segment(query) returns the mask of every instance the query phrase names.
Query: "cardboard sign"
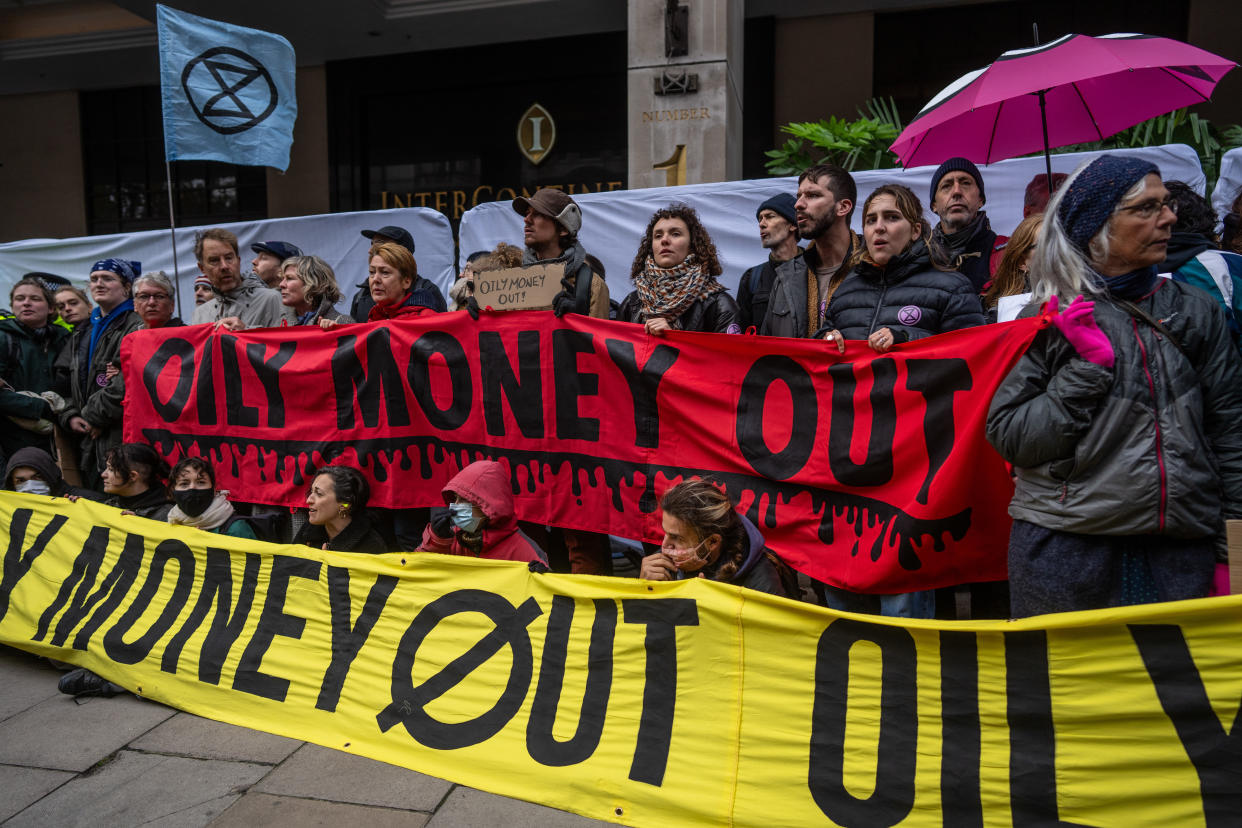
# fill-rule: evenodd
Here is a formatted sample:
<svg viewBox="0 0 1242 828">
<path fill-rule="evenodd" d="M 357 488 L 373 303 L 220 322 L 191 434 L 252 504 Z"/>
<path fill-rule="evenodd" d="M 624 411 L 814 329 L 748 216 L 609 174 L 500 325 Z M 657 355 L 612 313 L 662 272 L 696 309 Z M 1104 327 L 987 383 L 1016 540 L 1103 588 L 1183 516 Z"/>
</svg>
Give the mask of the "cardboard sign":
<svg viewBox="0 0 1242 828">
<path fill-rule="evenodd" d="M 489 271 L 474 275 L 474 297 L 481 308 L 491 307 L 495 310 L 551 310 L 555 298 L 562 288 L 561 281 L 564 276 L 564 264 L 538 265 Z"/>
</svg>

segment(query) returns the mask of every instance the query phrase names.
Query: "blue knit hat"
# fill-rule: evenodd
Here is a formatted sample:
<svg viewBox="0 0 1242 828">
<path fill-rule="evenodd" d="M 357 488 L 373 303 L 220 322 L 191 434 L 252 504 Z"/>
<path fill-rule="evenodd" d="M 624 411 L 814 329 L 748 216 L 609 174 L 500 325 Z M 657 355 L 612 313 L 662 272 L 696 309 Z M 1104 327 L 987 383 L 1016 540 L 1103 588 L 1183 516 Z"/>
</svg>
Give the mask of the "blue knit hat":
<svg viewBox="0 0 1242 828">
<path fill-rule="evenodd" d="M 1155 164 L 1139 158 L 1104 154 L 1091 161 L 1073 180 L 1062 198 L 1057 215 L 1070 241 L 1081 251 L 1086 252 L 1090 241 L 1105 224 L 1126 192 L 1147 175 L 1153 173 L 1159 175 L 1159 169 Z"/>
<path fill-rule="evenodd" d="M 760 205 L 756 212 L 756 219 L 765 210 L 771 210 L 792 224 L 796 225 L 795 197 L 788 193 L 780 193 L 769 198 Z"/>
<path fill-rule="evenodd" d="M 986 203 L 986 197 L 983 178 L 975 164 L 963 157 L 954 157 L 947 160 L 940 165 L 932 176 L 930 190 L 929 203 L 934 203 L 937 189 L 939 182 L 947 173 L 956 171 L 965 172 L 973 178 L 979 190 L 981 203 Z"/>
<path fill-rule="evenodd" d="M 95 262 L 92 266 L 90 272 L 103 271 L 109 271 L 115 273 L 127 284 L 132 283 L 141 273 L 141 263 L 136 261 L 130 261 L 117 258 L 109 258 Z"/>
</svg>

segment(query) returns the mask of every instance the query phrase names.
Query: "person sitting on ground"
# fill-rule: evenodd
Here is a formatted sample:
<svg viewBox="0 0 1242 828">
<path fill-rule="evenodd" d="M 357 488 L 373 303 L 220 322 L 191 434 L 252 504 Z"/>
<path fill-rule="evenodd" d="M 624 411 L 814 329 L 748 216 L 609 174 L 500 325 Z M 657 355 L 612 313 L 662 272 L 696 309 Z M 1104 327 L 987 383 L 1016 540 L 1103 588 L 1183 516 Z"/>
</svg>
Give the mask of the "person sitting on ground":
<svg viewBox="0 0 1242 828">
<path fill-rule="evenodd" d="M 385 542 L 374 528 L 366 512 L 369 495 L 369 485 L 359 470 L 345 466 L 329 466 L 319 470 L 308 488 L 306 500 L 309 521 L 298 532 L 292 542 L 319 549 L 370 554 L 381 554 L 388 551 Z"/>
<path fill-rule="evenodd" d="M 320 257 L 313 255 L 292 256 L 282 263 L 278 286 L 284 305 L 292 309 L 297 316 L 296 325 L 317 325 L 320 319 L 331 319 L 340 323 L 352 322 L 351 317 L 336 312 L 335 305 L 342 297 L 333 269 Z"/>
<path fill-rule="evenodd" d="M 1223 309 L 1234 344 L 1242 351 L 1242 255 L 1218 249 L 1215 233 L 1216 216 L 1209 202 L 1185 183 L 1166 180 L 1165 184 L 1178 217 L 1167 246 L 1166 259 L 1157 266 L 1158 273 L 1170 275 L 1172 279 L 1200 288 L 1213 297 Z"/>
<path fill-rule="evenodd" d="M 979 298 L 971 282 L 959 272 L 946 270 L 932 261 L 925 234 L 922 206 L 912 191 L 904 186 L 891 184 L 878 187 L 866 200 L 863 208 L 864 248 L 860 250 L 851 272 L 842 282 L 826 310 L 824 327 L 816 334 L 834 343 L 840 353 L 845 353 L 845 340 L 866 340 L 873 350 L 883 353 L 896 344 L 985 323 Z"/>
<path fill-rule="evenodd" d="M 236 513 L 228 498 L 229 492 L 216 489 L 214 467 L 209 461 L 198 457 L 186 457 L 176 463 L 169 478 L 167 494 L 175 504 L 167 514 L 168 524 L 187 526 L 234 537 L 257 540 L 257 536 L 248 522 Z"/>
<path fill-rule="evenodd" d="M 766 548 L 763 536 L 750 520 L 739 512 L 726 493 L 708 480 L 692 479 L 675 485 L 665 492 L 660 504 L 664 538 L 659 551 L 643 558 L 639 577 L 649 580 L 672 580 L 701 577 L 785 597 L 797 597 L 795 579 L 788 567 L 772 552 Z"/>
<path fill-rule="evenodd" d="M 134 308 L 146 325 L 147 329 L 183 327 L 185 322 L 173 316 L 175 301 L 175 290 L 170 279 L 163 271 L 140 275 L 134 282 Z"/>
<path fill-rule="evenodd" d="M 468 465 L 452 478 L 441 492 L 447 507 L 433 509 L 431 519 L 424 532 L 419 551 L 517 561 L 548 563 L 543 551 L 518 528 L 514 500 L 508 474 L 498 461 L 481 460 Z"/>
<path fill-rule="evenodd" d="M 64 497 L 74 499 L 82 498 L 101 502 L 107 498 L 104 494 L 87 489 L 70 485 L 64 481 L 59 467 L 48 452 L 40 448 L 28 447 L 16 451 L 8 460 L 4 473 L 3 488 L 13 491 L 56 497 Z"/>
<path fill-rule="evenodd" d="M 124 512 L 159 521 L 166 520 L 172 505 L 164 488 L 168 477 L 168 465 L 149 445 L 137 443 L 125 443 L 108 451 L 102 477 L 104 493 L 109 496 L 104 502 L 108 505 L 121 508 Z"/>
<path fill-rule="evenodd" d="M 61 327 L 53 324 L 56 314 L 53 295 L 38 278 L 24 277 L 15 284 L 10 293 L 14 317 L 0 320 L 0 457 L 8 456 L 24 447 L 52 448 L 53 418 L 65 409 L 66 403 L 59 391 L 64 391 L 54 367 L 69 334 Z"/>
<path fill-rule="evenodd" d="M 997 307 L 1002 298 L 1030 293 L 1030 263 L 1043 222 L 1043 213 L 1037 213 L 1023 219 L 1009 239 L 995 274 L 981 300 L 990 323 L 997 321 Z"/>
<path fill-rule="evenodd" d="M 54 297 L 57 310 L 61 320 L 68 324 L 70 332 L 75 330 L 84 323 L 89 323 L 92 305 L 85 292 L 79 288 L 71 285 L 59 287 L 55 292 Z"/>
<path fill-rule="evenodd" d="M 474 285 L 473 280 L 476 271 L 474 267 L 475 263 L 487 256 L 491 255 L 491 251 L 480 250 L 472 253 L 467 257 L 465 265 L 449 291 L 449 297 L 452 304 L 451 310 L 465 310 L 467 306 L 467 300 L 473 296 Z M 502 243 L 497 247 L 514 247 Z M 518 250 L 520 255 L 521 248 L 513 248 Z"/>
<path fill-rule="evenodd" d="M 717 278 L 722 272 L 715 246 L 694 209 L 686 204 L 672 204 L 652 214 L 631 268 L 631 278 L 636 288 L 622 301 L 617 320 L 643 324 L 650 335 L 660 336 L 669 330 L 741 334 L 738 305 Z"/>
<path fill-rule="evenodd" d="M 417 274 L 417 265 L 413 255 L 404 247 L 391 241 L 374 244 L 370 250 L 369 283 L 373 304 L 367 319 L 372 322 L 403 318 L 413 318 L 434 313 L 432 290 L 416 286 Z M 346 323 L 320 318 L 319 325 L 324 330 L 330 330 Z"/>
</svg>

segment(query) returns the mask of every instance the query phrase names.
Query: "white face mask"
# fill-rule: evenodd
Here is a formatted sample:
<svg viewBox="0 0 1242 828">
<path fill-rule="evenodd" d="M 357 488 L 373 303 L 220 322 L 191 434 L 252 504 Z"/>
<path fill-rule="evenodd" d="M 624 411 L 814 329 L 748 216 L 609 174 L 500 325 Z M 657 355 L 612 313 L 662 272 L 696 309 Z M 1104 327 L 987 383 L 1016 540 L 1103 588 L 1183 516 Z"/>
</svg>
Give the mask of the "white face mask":
<svg viewBox="0 0 1242 828">
<path fill-rule="evenodd" d="M 41 495 L 50 495 L 50 486 L 44 481 L 36 479 L 31 479 L 20 483 L 16 488 L 17 492 Z"/>
</svg>

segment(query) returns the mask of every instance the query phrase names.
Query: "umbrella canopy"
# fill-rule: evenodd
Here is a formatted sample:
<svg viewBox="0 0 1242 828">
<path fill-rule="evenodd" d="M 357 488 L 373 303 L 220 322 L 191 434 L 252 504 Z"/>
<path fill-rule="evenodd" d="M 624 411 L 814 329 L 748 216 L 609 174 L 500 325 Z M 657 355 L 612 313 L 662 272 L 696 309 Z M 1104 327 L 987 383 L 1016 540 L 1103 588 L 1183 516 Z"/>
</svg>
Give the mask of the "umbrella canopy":
<svg viewBox="0 0 1242 828">
<path fill-rule="evenodd" d="M 958 155 L 982 164 L 1069 144 L 1100 140 L 1152 117 L 1207 100 L 1220 79 L 1237 64 L 1196 47 L 1172 39 L 1136 34 L 1114 34 L 1097 37 L 1070 34 L 1041 46 L 1005 52 L 994 64 L 963 76 L 933 98 L 890 147 L 905 167 L 937 163 Z M 1046 123 L 1040 108 L 1046 104 Z"/>
</svg>

